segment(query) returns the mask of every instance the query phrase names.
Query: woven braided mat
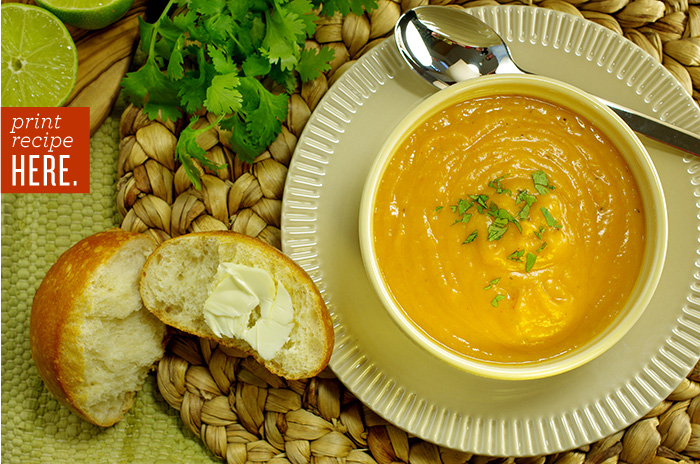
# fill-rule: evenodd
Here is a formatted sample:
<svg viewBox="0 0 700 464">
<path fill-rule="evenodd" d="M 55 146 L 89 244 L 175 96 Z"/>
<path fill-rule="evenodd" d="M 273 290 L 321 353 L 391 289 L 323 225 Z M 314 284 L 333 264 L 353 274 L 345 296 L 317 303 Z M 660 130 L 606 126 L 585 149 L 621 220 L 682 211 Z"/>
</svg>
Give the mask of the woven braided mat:
<svg viewBox="0 0 700 464">
<path fill-rule="evenodd" d="M 180 126 L 150 121 L 137 110 L 119 101 L 110 117 L 93 137 L 91 145 L 91 195 L 2 195 L 2 459 L 10 463 L 217 463 L 271 462 L 300 464 L 314 462 L 445 464 L 501 462 L 536 463 L 659 463 L 700 462 L 700 363 L 667 399 L 630 427 L 596 443 L 555 455 L 516 459 L 474 456 L 426 443 L 383 421 L 354 398 L 329 371 L 306 381 L 287 381 L 272 375 L 251 360 L 206 341 L 179 334 L 172 341 L 155 375 L 150 375 L 131 412 L 113 428 L 103 430 L 81 421 L 52 398 L 39 379 L 29 354 L 28 325 L 32 297 L 47 269 L 64 250 L 85 236 L 115 225 L 152 234 L 159 240 L 197 230 L 231 229 L 280 245 L 280 210 L 286 173 L 297 139 L 316 104 L 345 68 L 389 33 L 402 10 L 423 4 L 426 0 L 379 1 L 379 8 L 369 15 L 323 20 L 309 46 L 327 45 L 335 49 L 336 59 L 327 75 L 303 86 L 293 96 L 283 134 L 251 166 L 241 163 L 212 130 L 199 140 L 216 163 L 228 162 L 230 170 L 204 175 L 204 189 L 196 192 L 172 158 Z M 628 37 L 667 67 L 696 99 L 700 99 L 700 8 L 685 0 L 625 0 L 577 1 L 544 0 L 537 5 L 583 16 Z M 493 0 L 476 0 L 464 6 L 496 4 Z"/>
</svg>

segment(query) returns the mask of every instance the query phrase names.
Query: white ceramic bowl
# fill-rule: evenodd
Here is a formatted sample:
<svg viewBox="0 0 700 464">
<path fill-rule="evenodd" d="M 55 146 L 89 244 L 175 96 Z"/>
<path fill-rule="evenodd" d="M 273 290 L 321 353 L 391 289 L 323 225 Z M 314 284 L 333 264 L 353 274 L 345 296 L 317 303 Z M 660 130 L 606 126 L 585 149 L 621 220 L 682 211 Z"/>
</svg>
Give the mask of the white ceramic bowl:
<svg viewBox="0 0 700 464">
<path fill-rule="evenodd" d="M 643 144 L 622 120 L 597 99 L 572 86 L 549 78 L 526 75 L 492 75 L 460 83 L 438 92 L 422 102 L 405 117 L 390 134 L 379 152 L 366 180 L 360 208 L 359 231 L 362 255 L 367 274 L 384 306 L 394 321 L 410 339 L 441 361 L 473 374 L 492 378 L 514 380 L 541 378 L 563 373 L 582 365 L 599 356 L 623 338 L 643 313 L 654 293 L 662 271 L 667 245 L 667 213 L 662 187 L 654 166 Z M 587 344 L 558 357 L 539 362 L 515 364 L 492 363 L 467 357 L 447 348 L 433 340 L 409 318 L 394 299 L 384 280 L 375 255 L 372 217 L 377 190 L 386 167 L 396 149 L 408 135 L 432 115 L 455 103 L 475 98 L 503 94 L 513 94 L 535 97 L 558 104 L 593 122 L 616 146 L 629 166 L 638 185 L 645 211 L 645 246 L 642 270 L 624 307 L 608 328 Z"/>
</svg>

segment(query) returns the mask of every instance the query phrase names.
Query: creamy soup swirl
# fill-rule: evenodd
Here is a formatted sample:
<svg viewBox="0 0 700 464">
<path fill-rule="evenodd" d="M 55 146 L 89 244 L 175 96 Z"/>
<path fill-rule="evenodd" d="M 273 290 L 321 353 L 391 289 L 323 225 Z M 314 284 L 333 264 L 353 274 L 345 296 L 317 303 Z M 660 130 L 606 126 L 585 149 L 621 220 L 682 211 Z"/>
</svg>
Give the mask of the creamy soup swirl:
<svg viewBox="0 0 700 464">
<path fill-rule="evenodd" d="M 469 357 L 500 363 L 525 363 L 549 359 L 580 347 L 604 331 L 624 304 L 638 277 L 644 250 L 644 216 L 639 188 L 622 156 L 594 124 L 557 105 L 539 99 L 515 95 L 477 98 L 451 106 L 430 118 L 405 139 L 387 166 L 378 190 L 372 219 L 377 260 L 388 289 L 407 316 L 427 335 L 448 348 Z"/>
</svg>

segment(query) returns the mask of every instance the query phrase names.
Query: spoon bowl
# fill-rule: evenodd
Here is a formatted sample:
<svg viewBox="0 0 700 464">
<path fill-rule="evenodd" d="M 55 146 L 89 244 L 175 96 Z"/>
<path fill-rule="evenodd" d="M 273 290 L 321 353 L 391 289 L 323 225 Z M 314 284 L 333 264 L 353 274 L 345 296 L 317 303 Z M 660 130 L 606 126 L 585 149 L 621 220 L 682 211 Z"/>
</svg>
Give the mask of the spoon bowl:
<svg viewBox="0 0 700 464">
<path fill-rule="evenodd" d="M 458 82 L 477 77 L 494 73 L 513 72 L 523 72 L 513 62 L 506 45 L 495 31 L 477 18 L 458 9 L 441 7 L 419 7 L 408 11 L 400 18 L 395 27 L 396 42 L 401 55 L 416 72 L 433 85 L 441 89 Z"/>
</svg>

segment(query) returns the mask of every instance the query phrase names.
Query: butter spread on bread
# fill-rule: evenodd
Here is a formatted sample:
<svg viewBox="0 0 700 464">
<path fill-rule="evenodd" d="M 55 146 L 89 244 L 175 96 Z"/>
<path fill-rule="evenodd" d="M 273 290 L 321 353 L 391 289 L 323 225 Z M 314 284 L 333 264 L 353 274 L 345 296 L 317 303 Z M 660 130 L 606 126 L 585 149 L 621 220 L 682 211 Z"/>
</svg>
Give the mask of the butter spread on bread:
<svg viewBox="0 0 700 464">
<path fill-rule="evenodd" d="M 204 319 L 217 337 L 236 337 L 244 340 L 265 359 L 272 359 L 288 340 L 294 324 L 294 313 L 291 297 L 283 285 L 275 283 L 269 273 L 261 269 L 234 263 L 220 263 L 214 280 L 213 290 L 204 304 Z"/>
</svg>

